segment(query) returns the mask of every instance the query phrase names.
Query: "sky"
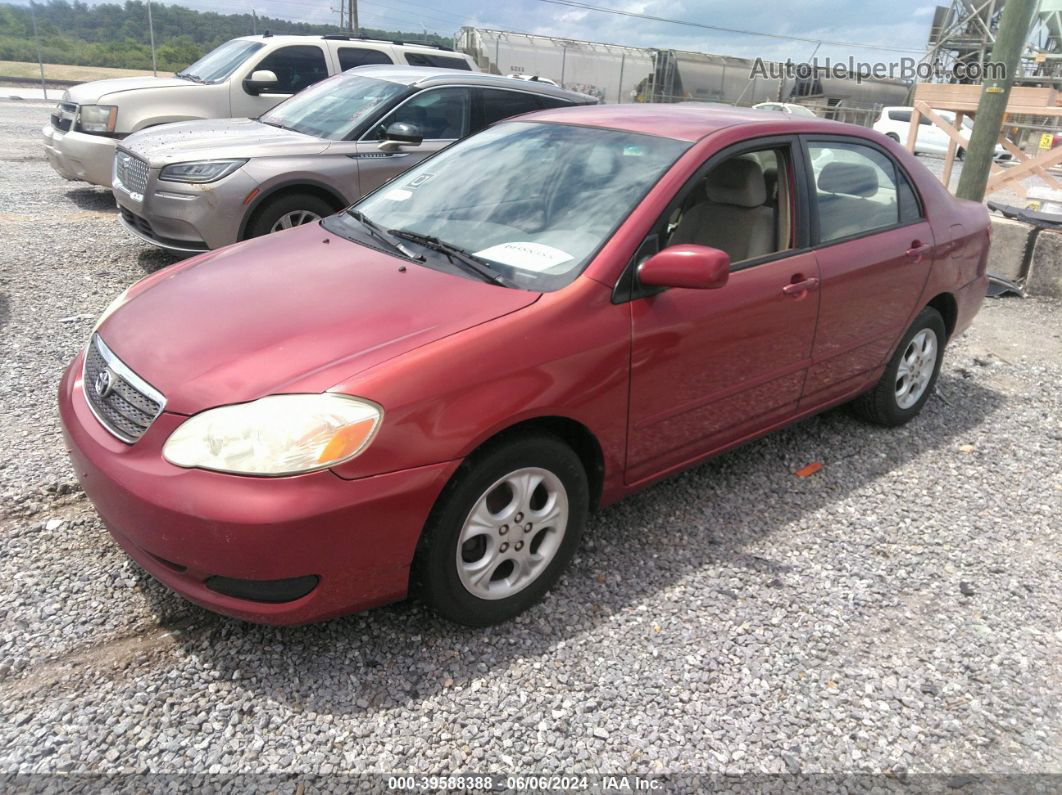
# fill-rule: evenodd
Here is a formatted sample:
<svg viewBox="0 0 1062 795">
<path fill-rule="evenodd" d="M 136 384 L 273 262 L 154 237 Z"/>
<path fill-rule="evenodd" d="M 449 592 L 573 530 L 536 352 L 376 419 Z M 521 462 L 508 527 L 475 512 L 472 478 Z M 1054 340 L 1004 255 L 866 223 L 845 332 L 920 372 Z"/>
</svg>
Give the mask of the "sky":
<svg viewBox="0 0 1062 795">
<path fill-rule="evenodd" d="M 539 0 L 358 0 L 360 23 L 366 27 L 451 34 L 464 25 L 536 33 L 633 46 L 682 49 L 763 59 L 807 61 L 817 44 L 722 32 L 559 5 Z M 822 44 L 815 54 L 819 58 L 893 62 L 906 55 L 916 58 L 925 47 L 935 4 L 932 0 L 894 0 L 870 3 L 865 0 L 789 0 L 785 2 L 738 0 L 585 0 L 592 5 L 715 26 L 834 42 Z M 182 0 L 179 5 L 222 13 L 246 12 L 254 9 L 260 14 L 308 22 L 338 21 L 338 0 Z M 846 42 L 912 50 L 908 52 L 848 46 Z"/>
</svg>

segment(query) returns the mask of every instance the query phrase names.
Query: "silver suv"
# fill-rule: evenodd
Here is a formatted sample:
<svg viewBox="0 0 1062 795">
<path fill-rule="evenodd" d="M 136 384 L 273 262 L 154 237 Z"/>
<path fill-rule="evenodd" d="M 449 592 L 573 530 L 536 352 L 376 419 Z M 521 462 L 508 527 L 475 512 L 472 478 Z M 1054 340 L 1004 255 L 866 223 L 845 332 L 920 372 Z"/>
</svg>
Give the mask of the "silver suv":
<svg viewBox="0 0 1062 795">
<path fill-rule="evenodd" d="M 75 86 L 65 92 L 48 125 L 42 129 L 46 157 L 54 169 L 67 180 L 83 180 L 109 188 L 115 145 L 124 135 L 162 124 L 184 120 L 258 116 L 307 86 L 348 69 L 369 64 L 404 64 L 476 71 L 470 56 L 437 47 L 343 36 L 263 35 L 237 38 L 224 43 L 173 77 L 135 77 L 95 81 Z"/>
<path fill-rule="evenodd" d="M 121 222 L 134 236 L 173 252 L 199 252 L 309 222 L 334 213 L 440 149 L 499 120 L 535 110 L 597 103 L 597 99 L 542 83 L 447 69 L 391 66 L 362 66 L 314 85 L 256 119 L 233 119 L 169 124 L 132 135 L 121 142 L 115 156 L 112 186 L 119 205 Z"/>
</svg>

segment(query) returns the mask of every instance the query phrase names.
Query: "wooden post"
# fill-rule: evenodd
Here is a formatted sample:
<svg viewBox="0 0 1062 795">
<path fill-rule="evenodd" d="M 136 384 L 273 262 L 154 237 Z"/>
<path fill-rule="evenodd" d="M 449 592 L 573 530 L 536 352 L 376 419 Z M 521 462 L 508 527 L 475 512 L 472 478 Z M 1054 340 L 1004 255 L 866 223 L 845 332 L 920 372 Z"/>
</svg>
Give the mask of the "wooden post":
<svg viewBox="0 0 1062 795">
<path fill-rule="evenodd" d="M 918 129 L 921 119 L 921 114 L 916 105 L 911 113 L 908 138 L 906 145 L 907 149 L 914 154 L 918 133 Z"/>
<path fill-rule="evenodd" d="M 951 177 L 955 158 L 959 147 L 955 139 L 949 137 L 949 142 L 947 150 L 941 179 L 945 187 L 950 190 Z M 955 125 L 958 131 L 962 131 L 962 122 L 964 118 L 964 113 L 960 111 L 955 114 Z"/>
</svg>

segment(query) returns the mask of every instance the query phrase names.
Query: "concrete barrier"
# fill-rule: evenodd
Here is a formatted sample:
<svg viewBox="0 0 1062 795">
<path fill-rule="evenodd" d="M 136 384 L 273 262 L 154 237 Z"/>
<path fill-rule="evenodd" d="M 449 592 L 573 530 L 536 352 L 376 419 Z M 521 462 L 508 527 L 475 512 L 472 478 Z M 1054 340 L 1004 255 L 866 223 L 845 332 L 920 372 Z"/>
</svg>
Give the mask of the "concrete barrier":
<svg viewBox="0 0 1062 795">
<path fill-rule="evenodd" d="M 1031 225 L 1015 220 L 991 214 L 992 238 L 988 261 L 988 272 L 1011 281 L 1019 281 L 1024 275 L 1024 266 L 1027 248 L 1032 230 Z"/>
<path fill-rule="evenodd" d="M 1062 231 L 1041 230 L 1038 235 L 1034 244 L 1025 287 L 1027 293 L 1031 295 L 1041 295 L 1062 298 Z"/>
</svg>

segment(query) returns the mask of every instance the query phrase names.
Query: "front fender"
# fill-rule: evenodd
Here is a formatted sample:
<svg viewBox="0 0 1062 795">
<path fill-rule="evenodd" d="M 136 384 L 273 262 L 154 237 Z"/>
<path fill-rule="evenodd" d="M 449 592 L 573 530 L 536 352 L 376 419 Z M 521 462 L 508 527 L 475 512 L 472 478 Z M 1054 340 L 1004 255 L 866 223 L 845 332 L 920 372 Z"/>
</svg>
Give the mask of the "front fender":
<svg viewBox="0 0 1062 795">
<path fill-rule="evenodd" d="M 385 418 L 371 447 L 361 456 L 334 469 L 342 477 L 357 478 L 423 464 L 464 458 L 496 434 L 532 418 L 559 417 L 579 422 L 596 438 L 604 461 L 604 494 L 621 487 L 625 456 L 630 345 L 630 306 L 612 304 L 610 290 L 583 276 L 564 289 L 548 294 L 529 306 L 429 344 L 343 381 L 332 390 L 372 399 L 384 408 Z"/>
</svg>

